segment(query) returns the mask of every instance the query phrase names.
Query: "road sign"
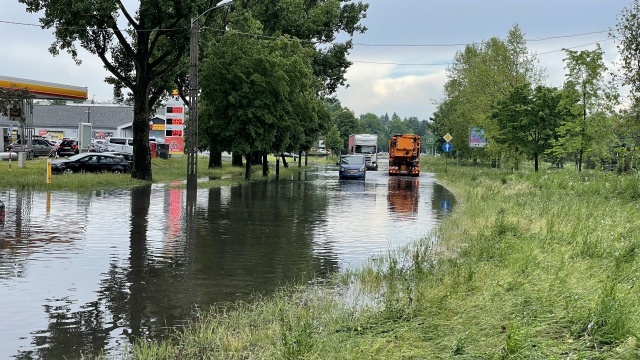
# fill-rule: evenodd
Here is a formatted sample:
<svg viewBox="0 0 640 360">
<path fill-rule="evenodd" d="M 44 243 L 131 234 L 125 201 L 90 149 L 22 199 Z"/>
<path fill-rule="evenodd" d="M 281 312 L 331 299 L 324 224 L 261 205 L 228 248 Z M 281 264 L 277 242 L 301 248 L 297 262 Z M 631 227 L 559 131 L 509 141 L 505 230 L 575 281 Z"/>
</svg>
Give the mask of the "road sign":
<svg viewBox="0 0 640 360">
<path fill-rule="evenodd" d="M 442 145 L 442 150 L 447 153 L 450 153 L 452 150 L 453 146 L 448 142 L 447 142 Z"/>
<path fill-rule="evenodd" d="M 446 142 L 450 142 L 452 140 L 452 136 L 448 133 L 447 134 L 443 136 L 443 138 Z"/>
</svg>

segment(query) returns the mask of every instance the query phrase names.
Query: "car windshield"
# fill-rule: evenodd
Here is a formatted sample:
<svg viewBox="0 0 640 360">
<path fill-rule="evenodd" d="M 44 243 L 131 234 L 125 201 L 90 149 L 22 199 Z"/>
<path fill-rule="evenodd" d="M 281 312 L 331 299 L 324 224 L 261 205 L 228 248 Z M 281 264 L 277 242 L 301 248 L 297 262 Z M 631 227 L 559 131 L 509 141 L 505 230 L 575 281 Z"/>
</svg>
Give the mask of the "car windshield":
<svg viewBox="0 0 640 360">
<path fill-rule="evenodd" d="M 365 158 L 362 156 L 343 156 L 341 159 L 341 164 L 346 165 L 361 165 L 365 163 Z"/>
</svg>

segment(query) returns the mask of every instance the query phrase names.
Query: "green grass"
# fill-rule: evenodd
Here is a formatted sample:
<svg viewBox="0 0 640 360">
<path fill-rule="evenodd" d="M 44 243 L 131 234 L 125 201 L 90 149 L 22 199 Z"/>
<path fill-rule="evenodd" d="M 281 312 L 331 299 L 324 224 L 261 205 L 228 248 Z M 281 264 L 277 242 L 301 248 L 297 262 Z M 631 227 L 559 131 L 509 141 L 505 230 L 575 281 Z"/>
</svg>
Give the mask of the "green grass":
<svg viewBox="0 0 640 360">
<path fill-rule="evenodd" d="M 51 184 L 46 184 L 47 158 L 38 158 L 34 160 L 27 161 L 25 168 L 19 168 L 17 161 L 12 161 L 10 169 L 8 160 L 0 162 L 0 189 L 64 190 L 81 191 L 90 191 L 99 189 L 128 188 L 144 184 L 144 181 L 132 179 L 129 174 L 91 173 L 85 173 L 65 175 L 53 174 Z M 209 178 L 209 181 L 199 183 L 198 187 L 213 187 L 237 184 L 244 181 L 244 167 L 232 167 L 228 161 L 223 161 L 223 168 L 208 169 L 208 158 L 201 156 L 198 160 L 198 178 Z M 168 183 L 186 180 L 187 161 L 186 157 L 173 157 L 169 159 L 152 158 L 152 172 L 153 182 L 160 183 Z M 280 177 L 298 171 L 297 165 L 290 164 L 289 168 L 285 170 L 281 163 L 280 172 Z M 252 180 L 262 179 L 262 166 L 252 166 Z M 267 180 L 275 175 L 275 157 L 269 157 L 270 171 Z M 184 186 L 177 183 L 175 186 Z M 309 165 L 313 165 L 310 159 Z"/>
<path fill-rule="evenodd" d="M 455 193 L 458 202 L 454 211 L 437 230 L 422 241 L 389 254 L 386 258 L 372 259 L 364 268 L 337 275 L 329 287 L 286 289 L 274 296 L 226 309 L 214 309 L 183 331 L 176 331 L 174 339 L 159 343 L 141 343 L 133 348 L 130 357 L 137 359 L 167 359 L 188 358 L 213 359 L 531 359 L 640 359 L 638 336 L 640 329 L 640 211 L 638 207 L 639 181 L 635 176 L 617 176 L 607 173 L 568 170 L 544 170 L 536 174 L 529 169 L 513 172 L 473 166 L 444 165 L 442 159 L 424 158 L 422 170 L 436 173 L 439 180 Z M 432 235 L 440 240 L 435 248 L 428 245 Z"/>
</svg>

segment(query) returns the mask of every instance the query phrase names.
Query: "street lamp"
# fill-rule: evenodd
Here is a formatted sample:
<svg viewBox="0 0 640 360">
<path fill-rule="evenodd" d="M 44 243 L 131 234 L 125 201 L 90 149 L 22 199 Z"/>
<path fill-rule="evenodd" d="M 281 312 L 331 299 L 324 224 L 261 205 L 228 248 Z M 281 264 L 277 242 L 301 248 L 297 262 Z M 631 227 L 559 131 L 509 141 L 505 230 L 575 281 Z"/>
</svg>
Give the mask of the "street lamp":
<svg viewBox="0 0 640 360">
<path fill-rule="evenodd" d="M 208 12 L 220 7 L 230 4 L 232 0 L 223 0 L 216 5 L 206 10 L 196 17 L 191 19 L 190 46 L 190 66 L 189 93 L 190 103 L 188 129 L 188 151 L 187 155 L 188 159 L 187 180 L 187 190 L 193 190 L 197 189 L 197 159 L 198 137 L 198 93 L 199 89 L 198 82 L 198 33 L 199 31 L 198 20 Z"/>
</svg>

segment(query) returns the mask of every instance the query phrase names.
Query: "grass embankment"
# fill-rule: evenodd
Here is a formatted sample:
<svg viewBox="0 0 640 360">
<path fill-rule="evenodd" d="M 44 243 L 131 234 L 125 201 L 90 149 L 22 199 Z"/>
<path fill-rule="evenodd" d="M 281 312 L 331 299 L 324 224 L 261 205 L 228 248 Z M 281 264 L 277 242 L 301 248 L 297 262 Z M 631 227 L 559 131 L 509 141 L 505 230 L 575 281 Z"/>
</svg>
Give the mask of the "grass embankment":
<svg viewBox="0 0 640 360">
<path fill-rule="evenodd" d="M 337 276 L 334 291 L 321 288 L 292 290 L 230 310 L 216 309 L 191 327 L 176 334 L 174 342 L 142 343 L 133 349 L 135 359 L 274 359 L 278 358 L 339 359 L 457 358 L 464 359 L 635 359 L 640 357 L 637 335 L 640 328 L 640 287 L 638 283 L 640 246 L 639 215 L 640 186 L 637 177 L 565 170 L 510 172 L 478 167 L 444 166 L 439 159 L 427 159 L 425 168 L 438 173 L 438 178 L 456 194 L 459 205 L 434 235 L 440 239 L 437 248 L 429 247 L 429 239 L 392 254 L 386 259 L 371 262 L 366 268 Z"/>
<path fill-rule="evenodd" d="M 17 161 L 12 161 L 10 169 L 8 160 L 0 162 L 0 189 L 11 189 L 56 190 L 89 191 L 100 189 L 127 188 L 146 184 L 144 181 L 132 179 L 129 174 L 93 173 L 84 173 L 65 175 L 53 174 L 51 184 L 46 184 L 46 174 L 47 158 L 38 158 L 34 160 L 27 161 L 25 168 L 19 168 Z M 232 167 L 229 161 L 223 161 L 223 168 L 208 169 L 208 158 L 202 155 L 198 160 L 198 177 L 211 179 L 210 181 L 198 183 L 198 187 L 213 187 L 243 183 L 245 167 Z M 186 179 L 187 161 L 186 157 L 173 157 L 169 159 L 162 159 L 158 158 L 152 159 L 152 175 L 154 183 L 169 183 Z M 289 168 L 286 169 L 280 164 L 280 176 L 286 176 L 292 172 L 298 171 L 297 163 L 289 164 Z M 252 179 L 257 180 L 262 179 L 262 166 L 252 166 Z M 275 157 L 269 157 L 270 169 L 269 178 L 275 177 Z M 314 164 L 310 159 L 309 164 Z"/>
</svg>

